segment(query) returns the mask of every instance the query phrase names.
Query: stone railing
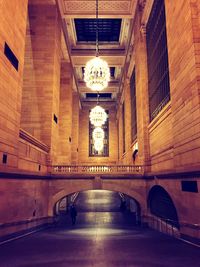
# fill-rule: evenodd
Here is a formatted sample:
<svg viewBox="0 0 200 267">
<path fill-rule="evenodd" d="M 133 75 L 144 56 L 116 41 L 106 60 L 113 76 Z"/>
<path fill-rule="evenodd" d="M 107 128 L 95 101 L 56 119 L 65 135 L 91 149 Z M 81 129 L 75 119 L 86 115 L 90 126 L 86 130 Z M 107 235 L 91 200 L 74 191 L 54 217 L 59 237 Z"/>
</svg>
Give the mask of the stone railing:
<svg viewBox="0 0 200 267">
<path fill-rule="evenodd" d="M 52 166 L 52 168 L 51 173 L 54 174 L 138 174 L 142 175 L 144 173 L 144 169 L 143 166 L 135 165 L 67 165 L 59 166 L 61 165 L 57 166 Z"/>
</svg>

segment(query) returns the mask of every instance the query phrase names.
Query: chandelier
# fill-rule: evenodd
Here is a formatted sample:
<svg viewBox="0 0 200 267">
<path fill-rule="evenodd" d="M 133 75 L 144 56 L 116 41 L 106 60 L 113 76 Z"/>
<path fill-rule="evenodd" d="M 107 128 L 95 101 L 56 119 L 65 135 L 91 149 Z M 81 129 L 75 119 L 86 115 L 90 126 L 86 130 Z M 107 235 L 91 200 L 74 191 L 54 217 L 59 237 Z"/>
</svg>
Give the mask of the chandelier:
<svg viewBox="0 0 200 267">
<path fill-rule="evenodd" d="M 99 151 L 103 150 L 104 142 L 103 143 L 105 135 L 104 130 L 100 127 L 98 127 L 94 129 L 92 135 L 94 142 L 94 146 L 95 150 Z"/>
<path fill-rule="evenodd" d="M 104 141 L 105 135 L 104 131 L 101 127 L 106 121 L 108 116 L 104 109 L 100 106 L 99 105 L 99 94 L 97 91 L 97 104 L 91 111 L 89 116 L 91 124 L 95 127 L 92 133 L 92 137 L 94 142 L 94 149 L 98 151 L 99 152 L 103 150 L 104 145 Z"/>
<path fill-rule="evenodd" d="M 84 79 L 85 82 L 87 87 L 94 91 L 101 91 L 107 87 L 108 86 L 108 82 L 110 77 L 110 73 L 109 68 L 107 62 L 101 59 L 97 56 L 98 57 L 94 58 L 88 62 L 87 63 L 85 68 Z"/>
<path fill-rule="evenodd" d="M 100 151 L 104 150 L 103 149 L 104 144 L 102 139 L 98 140 L 95 140 L 94 142 L 94 146 L 95 150 Z"/>
<path fill-rule="evenodd" d="M 106 121 L 107 119 L 107 115 L 105 111 L 102 107 L 98 105 L 98 104 L 97 102 L 97 106 L 94 107 L 91 111 L 89 116 L 91 124 L 95 126 L 95 127 L 99 127 L 103 125 Z"/>
<path fill-rule="evenodd" d="M 94 129 L 92 135 L 92 136 L 95 141 L 98 140 L 103 140 L 105 136 L 104 130 L 102 128 L 98 127 Z"/>
<path fill-rule="evenodd" d="M 108 86 L 108 82 L 110 79 L 110 71 L 107 62 L 99 58 L 99 53 L 98 34 L 98 0 L 96 0 L 96 57 L 91 60 L 88 62 L 87 62 L 84 73 L 84 81 L 86 82 L 86 86 L 92 90 L 95 91 L 101 91 L 107 87 Z"/>
</svg>

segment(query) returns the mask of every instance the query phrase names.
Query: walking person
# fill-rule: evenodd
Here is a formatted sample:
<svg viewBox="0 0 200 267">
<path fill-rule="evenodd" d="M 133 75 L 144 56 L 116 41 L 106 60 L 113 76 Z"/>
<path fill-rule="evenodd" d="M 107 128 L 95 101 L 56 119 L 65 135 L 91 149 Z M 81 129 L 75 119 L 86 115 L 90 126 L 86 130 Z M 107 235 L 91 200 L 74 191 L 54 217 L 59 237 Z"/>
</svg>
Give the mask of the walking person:
<svg viewBox="0 0 200 267">
<path fill-rule="evenodd" d="M 70 214 L 72 222 L 72 225 L 75 225 L 76 221 L 77 211 L 73 203 L 72 206 L 70 208 Z"/>
</svg>

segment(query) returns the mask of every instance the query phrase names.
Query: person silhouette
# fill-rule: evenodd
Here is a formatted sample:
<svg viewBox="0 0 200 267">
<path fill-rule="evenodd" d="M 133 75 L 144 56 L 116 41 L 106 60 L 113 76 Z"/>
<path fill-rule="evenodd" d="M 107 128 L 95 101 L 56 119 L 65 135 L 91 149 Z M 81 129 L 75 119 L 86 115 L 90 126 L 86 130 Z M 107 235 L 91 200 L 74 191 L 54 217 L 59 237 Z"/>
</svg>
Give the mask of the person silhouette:
<svg viewBox="0 0 200 267">
<path fill-rule="evenodd" d="M 70 214 L 72 222 L 72 225 L 75 225 L 76 221 L 77 211 L 73 203 L 70 208 Z"/>
</svg>

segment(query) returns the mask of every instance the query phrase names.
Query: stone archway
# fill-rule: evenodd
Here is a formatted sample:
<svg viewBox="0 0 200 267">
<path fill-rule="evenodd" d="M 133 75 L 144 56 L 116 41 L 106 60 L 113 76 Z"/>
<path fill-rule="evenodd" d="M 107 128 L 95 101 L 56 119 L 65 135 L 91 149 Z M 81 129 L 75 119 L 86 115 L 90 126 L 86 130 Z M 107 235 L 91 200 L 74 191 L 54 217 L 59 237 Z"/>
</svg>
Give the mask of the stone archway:
<svg viewBox="0 0 200 267">
<path fill-rule="evenodd" d="M 159 185 L 156 185 L 151 188 L 149 192 L 147 201 L 148 203 L 148 208 L 151 214 L 158 217 L 159 218 L 166 221 L 170 224 L 178 228 L 180 227 L 179 222 L 177 210 L 173 201 L 170 195 L 163 187 Z"/>
<path fill-rule="evenodd" d="M 141 217 L 147 213 L 147 207 L 146 184 L 144 180 L 133 180 L 119 179 L 115 180 L 111 179 L 112 180 L 105 179 L 107 180 L 101 180 L 101 187 L 97 188 L 94 179 L 82 180 L 71 180 L 65 179 L 67 180 L 58 180 L 52 181 L 50 185 L 49 206 L 49 215 L 52 216 L 53 214 L 53 210 L 55 203 L 64 197 L 79 191 L 91 190 L 96 189 L 100 189 L 123 193 L 133 198 L 139 203 L 141 210 Z"/>
</svg>

